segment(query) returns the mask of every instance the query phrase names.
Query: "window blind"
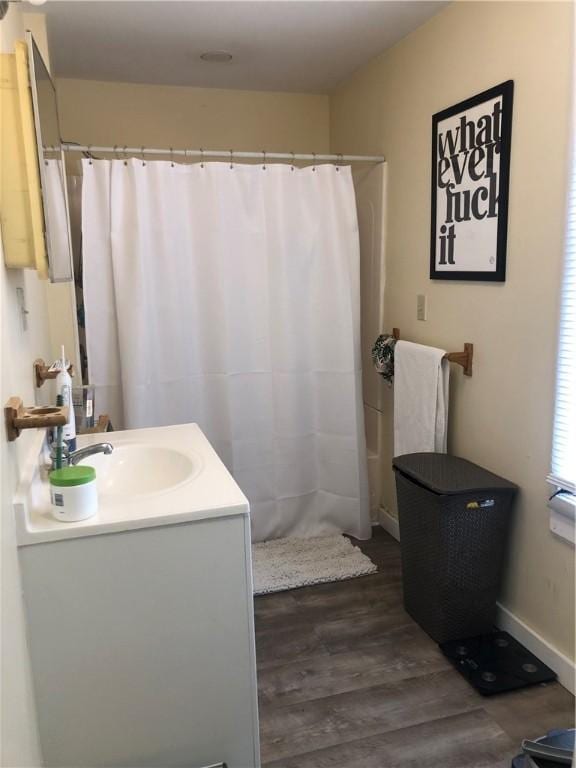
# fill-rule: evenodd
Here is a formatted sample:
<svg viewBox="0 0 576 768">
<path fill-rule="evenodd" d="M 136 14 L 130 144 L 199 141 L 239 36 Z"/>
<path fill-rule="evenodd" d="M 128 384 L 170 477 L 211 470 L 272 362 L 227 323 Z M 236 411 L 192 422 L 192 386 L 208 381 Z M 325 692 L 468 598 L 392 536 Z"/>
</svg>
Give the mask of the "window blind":
<svg viewBox="0 0 576 768">
<path fill-rule="evenodd" d="M 561 309 L 556 388 L 555 409 L 551 471 L 548 480 L 559 488 L 576 493 L 576 119 L 574 119 L 572 134 L 572 158 L 568 197 L 567 225 L 565 247 L 565 263 L 561 295 Z"/>
</svg>

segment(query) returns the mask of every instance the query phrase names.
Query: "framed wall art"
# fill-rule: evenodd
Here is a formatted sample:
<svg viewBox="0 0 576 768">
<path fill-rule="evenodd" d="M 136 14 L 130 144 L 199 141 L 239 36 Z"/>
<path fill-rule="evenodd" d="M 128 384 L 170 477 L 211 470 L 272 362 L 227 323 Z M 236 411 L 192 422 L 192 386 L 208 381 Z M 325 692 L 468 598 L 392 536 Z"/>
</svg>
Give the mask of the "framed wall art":
<svg viewBox="0 0 576 768">
<path fill-rule="evenodd" d="M 432 200 L 430 278 L 445 280 L 505 281 L 508 203 L 513 98 L 513 80 L 505 82 L 433 115 L 432 126 Z"/>
</svg>

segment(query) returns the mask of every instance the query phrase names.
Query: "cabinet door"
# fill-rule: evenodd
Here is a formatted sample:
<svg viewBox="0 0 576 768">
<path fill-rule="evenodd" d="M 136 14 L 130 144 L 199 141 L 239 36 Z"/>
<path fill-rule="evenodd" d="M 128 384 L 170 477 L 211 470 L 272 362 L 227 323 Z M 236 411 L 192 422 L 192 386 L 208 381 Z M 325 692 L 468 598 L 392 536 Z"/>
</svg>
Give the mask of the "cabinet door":
<svg viewBox="0 0 576 768">
<path fill-rule="evenodd" d="M 251 768 L 258 765 L 257 708 L 249 554 L 246 549 L 248 517 L 238 516 L 23 547 L 21 554 L 35 688 L 44 758 L 48 766 L 203 766 L 223 762 L 230 768 Z"/>
</svg>

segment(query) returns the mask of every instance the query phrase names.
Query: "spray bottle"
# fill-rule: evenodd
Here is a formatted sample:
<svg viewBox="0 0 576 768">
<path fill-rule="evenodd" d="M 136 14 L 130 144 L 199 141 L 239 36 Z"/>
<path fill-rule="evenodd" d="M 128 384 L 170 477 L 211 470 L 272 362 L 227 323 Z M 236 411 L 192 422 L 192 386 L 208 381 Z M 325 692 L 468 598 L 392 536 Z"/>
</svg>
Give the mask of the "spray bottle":
<svg viewBox="0 0 576 768">
<path fill-rule="evenodd" d="M 67 444 L 70 451 L 76 450 L 76 435 L 75 418 L 72 397 L 72 382 L 70 374 L 68 372 L 64 349 L 64 345 L 61 348 L 61 355 L 60 370 L 56 379 L 56 384 L 57 394 L 62 397 L 62 404 L 68 407 L 69 413 L 69 418 L 68 422 L 63 428 L 63 437 Z"/>
</svg>

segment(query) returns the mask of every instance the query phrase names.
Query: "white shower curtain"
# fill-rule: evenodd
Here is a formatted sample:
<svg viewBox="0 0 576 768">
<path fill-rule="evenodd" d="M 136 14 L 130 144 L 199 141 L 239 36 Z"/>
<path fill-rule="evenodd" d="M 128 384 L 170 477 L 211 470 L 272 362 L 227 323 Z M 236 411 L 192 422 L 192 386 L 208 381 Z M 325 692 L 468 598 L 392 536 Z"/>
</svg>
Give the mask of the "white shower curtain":
<svg viewBox="0 0 576 768">
<path fill-rule="evenodd" d="M 350 169 L 330 166 L 292 170 L 289 165 L 243 165 L 218 163 L 184 165 L 136 160 L 84 161 L 82 218 L 85 304 L 90 382 L 96 386 L 97 411 L 110 413 L 116 429 L 197 422 L 250 500 L 253 540 L 345 532 L 362 539 L 370 536 L 361 386 L 359 307 L 359 244 L 354 192 Z"/>
</svg>

